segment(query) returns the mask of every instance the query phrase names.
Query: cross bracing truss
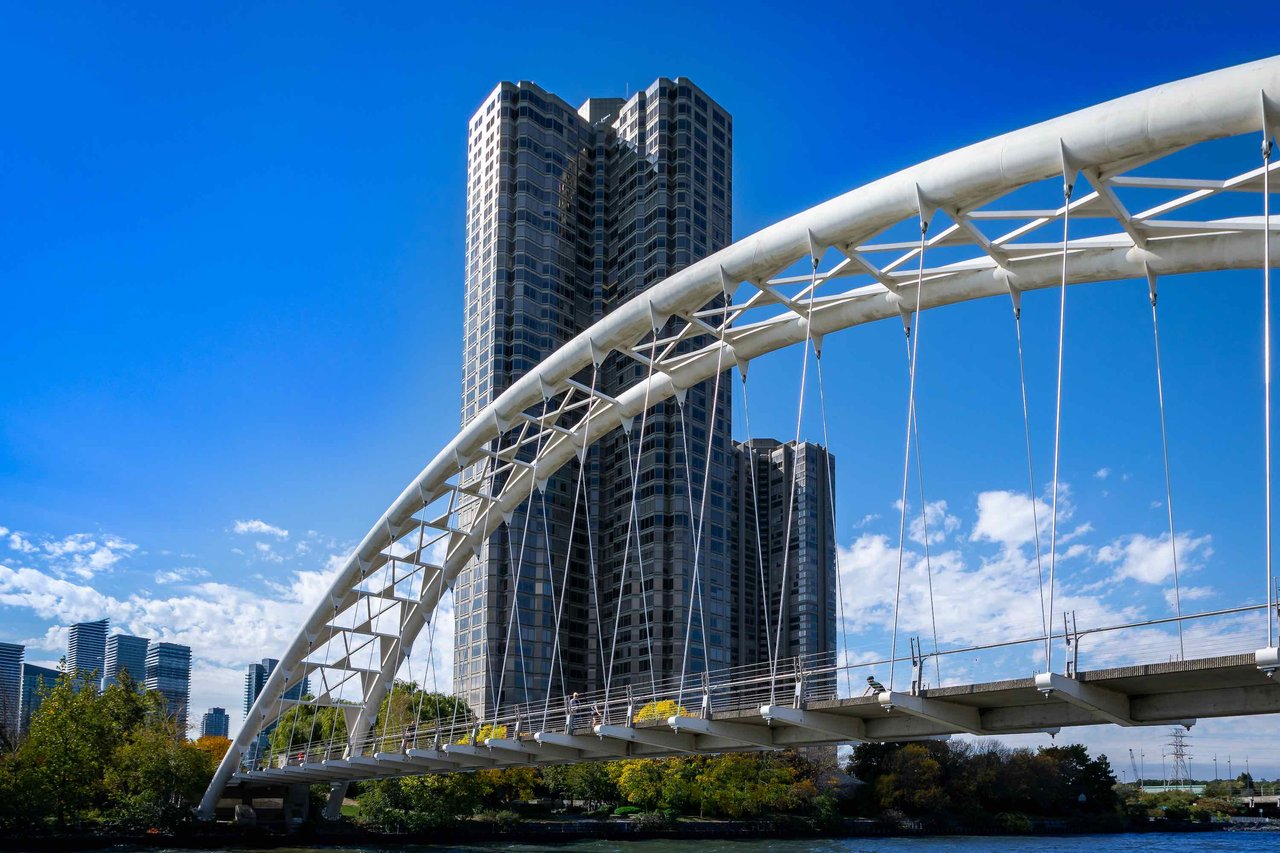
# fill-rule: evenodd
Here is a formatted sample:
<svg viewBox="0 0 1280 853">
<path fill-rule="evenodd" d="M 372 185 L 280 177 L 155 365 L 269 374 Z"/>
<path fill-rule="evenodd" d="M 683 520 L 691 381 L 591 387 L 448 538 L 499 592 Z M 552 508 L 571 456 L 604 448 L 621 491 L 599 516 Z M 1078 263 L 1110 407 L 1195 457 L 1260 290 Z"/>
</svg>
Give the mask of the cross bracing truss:
<svg viewBox="0 0 1280 853">
<path fill-rule="evenodd" d="M 352 746 L 341 756 L 327 756 L 325 771 L 335 778 L 354 778 L 382 696 L 458 573 L 498 528 L 557 471 L 613 430 L 630 430 L 642 411 L 732 367 L 744 373 L 755 358 L 860 325 L 961 302 L 1058 286 L 1066 249 L 1069 284 L 1161 277 L 1194 272 L 1262 267 L 1265 239 L 1280 247 L 1259 214 L 1264 170 L 1243 156 L 1257 147 L 1241 145 L 1241 171 L 1225 178 L 1179 173 L 1183 150 L 1222 139 L 1274 131 L 1280 111 L 1280 58 L 1272 58 L 1160 86 L 965 147 L 863 186 L 764 229 L 665 279 L 583 332 L 523 376 L 457 434 L 396 499 L 360 542 L 266 684 L 207 793 L 202 809 L 207 815 L 253 739 L 294 703 L 283 695 L 307 676 L 317 704 L 340 704 L 347 715 Z M 595 388 L 595 372 L 612 352 L 639 363 L 640 379 L 614 397 Z M 459 750 L 400 758 L 407 771 L 458 765 Z M 577 733 L 547 734 L 547 745 L 566 754 L 590 752 Z M 1081 226 L 1064 248 L 1058 227 L 1066 215 Z M 1079 187 L 1064 205 L 1060 200 L 1063 181 Z M 518 758 L 524 748 L 516 738 L 504 754 Z"/>
</svg>

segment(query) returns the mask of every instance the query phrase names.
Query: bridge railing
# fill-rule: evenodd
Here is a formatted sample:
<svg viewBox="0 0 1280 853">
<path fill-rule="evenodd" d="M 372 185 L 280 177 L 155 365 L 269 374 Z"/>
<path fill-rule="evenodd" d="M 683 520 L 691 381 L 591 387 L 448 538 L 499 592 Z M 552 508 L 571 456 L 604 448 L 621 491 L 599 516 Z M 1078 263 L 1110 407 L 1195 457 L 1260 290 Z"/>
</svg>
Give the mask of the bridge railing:
<svg viewBox="0 0 1280 853">
<path fill-rule="evenodd" d="M 336 736 L 244 756 L 241 770 L 258 770 L 320 763 L 326 760 L 433 749 L 451 745 L 484 745 L 487 738 L 530 739 L 539 731 L 592 736 L 596 726 L 663 726 L 674 716 L 709 717 L 740 711 L 754 711 L 764 704 L 795 706 L 875 692 L 864 684 L 868 674 L 881 686 L 910 692 L 978 680 L 978 675 L 1005 673 L 1016 666 L 1021 674 L 1043 668 L 1044 634 L 996 640 L 987 643 L 927 649 L 911 657 L 898 657 L 896 664 L 910 666 L 910 679 L 896 684 L 887 675 L 891 660 L 840 661 L 830 652 L 765 662 L 615 686 L 610 689 L 510 705 L 480 720 L 467 712 L 453 718 L 425 719 L 396 727 L 374 725 L 368 735 L 352 743 Z M 1067 675 L 1089 669 L 1253 652 L 1265 605 L 1247 606 L 1129 623 L 1078 628 L 1069 617 L 1051 637 L 1057 668 Z"/>
</svg>

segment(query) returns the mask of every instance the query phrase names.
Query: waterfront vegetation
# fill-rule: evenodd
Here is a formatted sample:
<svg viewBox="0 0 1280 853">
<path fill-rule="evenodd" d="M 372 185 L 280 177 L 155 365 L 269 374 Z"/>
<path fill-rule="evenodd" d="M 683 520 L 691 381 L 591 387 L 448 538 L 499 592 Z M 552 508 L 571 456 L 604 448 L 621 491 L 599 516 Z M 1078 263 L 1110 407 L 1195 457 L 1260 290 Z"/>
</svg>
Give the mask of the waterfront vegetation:
<svg viewBox="0 0 1280 853">
<path fill-rule="evenodd" d="M 839 763 L 834 748 L 586 763 L 538 768 L 521 767 L 354 783 L 345 819 L 367 830 L 384 833 L 425 832 L 466 827 L 508 829 L 530 820 L 624 819 L 654 829 L 691 818 L 765 822 L 782 831 L 838 831 L 848 820 L 860 818 L 926 831 L 1028 832 L 1047 825 L 1093 831 L 1123 828 L 1152 819 L 1205 820 L 1239 813 L 1250 778 L 1210 783 L 1200 796 L 1186 791 L 1140 792 L 1135 785 L 1119 785 L 1106 756 L 1091 756 L 1081 744 L 1017 750 L 991 741 L 956 740 L 899 744 L 861 744 Z M 124 833 L 178 830 L 194 821 L 193 809 L 230 743 L 223 737 L 186 741 L 155 691 L 141 692 L 126 676 L 103 691 L 77 690 L 65 674 L 46 694 L 25 735 L 0 755 L 0 832 L 89 831 Z M 476 724 L 477 738 L 505 735 L 478 725 L 460 701 L 398 682 L 382 705 L 388 749 L 401 749 L 405 729 L 429 732 L 436 720 Z M 281 758 L 321 739 L 340 746 L 347 737 L 341 709 L 299 706 L 287 712 L 270 737 L 270 751 Z M 328 789 L 317 785 L 312 791 L 318 802 Z"/>
<path fill-rule="evenodd" d="M 0 761 L 0 829 L 35 831 L 47 828 L 75 831 L 89 826 L 129 832 L 159 827 L 171 828 L 191 820 L 191 805 L 196 802 L 230 743 L 226 738 L 204 738 L 191 743 L 167 714 L 164 700 L 157 691 L 141 692 L 127 674 L 103 691 L 79 689 L 65 673 L 45 694 L 24 735 Z"/>
</svg>

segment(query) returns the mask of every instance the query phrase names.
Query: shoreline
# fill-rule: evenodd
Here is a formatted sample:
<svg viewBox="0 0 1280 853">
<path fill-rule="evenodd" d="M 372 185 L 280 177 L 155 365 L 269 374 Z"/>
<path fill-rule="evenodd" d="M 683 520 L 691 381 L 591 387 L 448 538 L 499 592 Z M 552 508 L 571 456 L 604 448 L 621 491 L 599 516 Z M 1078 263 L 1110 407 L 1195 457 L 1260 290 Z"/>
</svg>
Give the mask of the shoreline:
<svg viewBox="0 0 1280 853">
<path fill-rule="evenodd" d="M 666 827 L 640 826 L 629 821 L 588 819 L 573 821 L 530 821 L 504 828 L 488 822 L 472 821 L 477 825 L 408 833 L 381 833 L 348 826 L 332 827 L 305 825 L 292 832 L 237 828 L 232 826 L 196 827 L 185 833 L 94 833 L 37 835 L 22 837 L 0 835 L 0 850 L 39 853 L 46 851 L 92 851 L 108 849 L 267 849 L 313 847 L 336 849 L 361 846 L 398 847 L 458 844 L 543 843 L 569 843 L 594 840 L 612 841 L 689 840 L 737 840 L 756 839 L 787 840 L 892 837 L 1053 837 L 1103 835 L 1187 833 L 1264 830 L 1218 823 L 1168 822 L 1129 823 L 1122 826 L 1090 825 L 1053 820 L 1037 822 L 1030 832 L 1002 832 L 994 827 L 956 828 L 909 828 L 890 822 L 867 819 L 848 819 L 842 827 L 826 829 L 757 821 L 686 820 Z"/>
</svg>

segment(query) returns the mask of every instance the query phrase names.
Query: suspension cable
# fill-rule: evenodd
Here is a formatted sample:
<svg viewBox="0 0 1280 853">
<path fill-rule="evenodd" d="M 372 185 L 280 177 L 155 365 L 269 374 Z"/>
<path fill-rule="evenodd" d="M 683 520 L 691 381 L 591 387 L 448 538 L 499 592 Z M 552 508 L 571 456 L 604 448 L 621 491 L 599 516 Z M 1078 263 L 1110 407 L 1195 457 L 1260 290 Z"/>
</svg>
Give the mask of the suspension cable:
<svg viewBox="0 0 1280 853">
<path fill-rule="evenodd" d="M 925 495 L 923 477 L 923 462 L 920 446 L 918 412 L 913 398 L 910 415 L 915 452 L 918 492 L 921 505 L 922 538 L 926 572 L 933 645 L 933 656 L 937 681 L 941 684 L 940 659 L 937 653 L 938 649 L 938 640 L 929 536 L 927 517 L 928 505 Z M 910 354 L 909 359 L 914 369 L 916 362 L 916 349 L 920 335 L 919 331 L 920 317 L 918 312 L 914 318 L 914 334 L 911 339 Z M 923 249 L 921 255 L 921 267 L 923 264 Z"/>
<path fill-rule="evenodd" d="M 600 365 L 593 362 L 591 389 L 591 395 L 584 420 L 583 437 L 583 444 L 580 467 L 580 476 L 584 478 L 584 509 L 587 546 L 589 581 L 591 586 L 596 627 L 597 649 L 600 659 L 600 666 L 603 671 L 606 665 L 604 654 L 604 637 L 599 598 L 599 582 L 595 557 L 595 545 L 593 541 L 590 498 L 585 486 L 587 459 L 591 445 L 588 443 L 592 413 L 595 406 L 595 396 Z"/>
<path fill-rule="evenodd" d="M 796 418 L 795 439 L 791 451 L 792 461 L 784 544 L 782 582 L 779 588 L 778 613 L 774 628 L 773 658 L 770 675 L 770 702 L 776 704 L 776 683 L 781 651 L 781 636 L 789 588 L 789 570 L 791 541 L 798 484 L 798 456 L 806 391 L 810 348 L 812 344 L 812 319 L 814 299 L 817 287 L 817 273 L 819 262 L 816 251 L 811 249 L 811 271 L 807 311 L 805 317 L 805 335 Z M 797 539 L 797 558 L 800 543 Z"/>
<path fill-rule="evenodd" d="M 1267 599 L 1267 647 L 1273 647 L 1274 597 L 1272 559 L 1272 494 L 1271 479 L 1272 475 L 1271 418 L 1271 289 L 1270 284 L 1271 256 L 1270 247 L 1271 243 L 1269 189 L 1270 162 L 1273 148 L 1272 137 L 1267 119 L 1267 111 L 1264 94 L 1263 109 L 1263 142 L 1262 146 L 1263 172 L 1264 251 L 1263 256 L 1264 289 L 1265 431 L 1265 508 Z"/>
<path fill-rule="evenodd" d="M 836 649 L 838 657 L 848 661 L 848 642 L 844 631 L 845 617 L 838 538 L 836 531 L 836 514 L 833 466 L 831 459 L 824 383 L 821 357 L 822 349 L 820 344 L 815 343 L 815 358 L 818 382 L 822 427 L 823 443 L 826 454 L 826 469 L 823 474 L 827 482 L 829 517 L 832 533 L 833 556 L 835 568 L 835 586 L 837 601 L 837 612 Z M 846 669 L 846 685 L 851 699 L 853 695 L 851 669 Z M 754 474 L 754 459 L 752 459 L 752 470 Z"/>
<path fill-rule="evenodd" d="M 513 567 L 513 579 L 511 583 L 511 608 L 499 677 L 493 697 L 491 715 L 491 722 L 495 725 L 502 699 L 513 628 L 517 645 L 521 676 L 524 682 L 523 689 L 527 696 L 528 682 L 524 650 L 522 621 L 519 612 L 519 587 L 521 578 L 530 517 L 527 504 L 523 520 L 520 548 L 518 554 L 513 552 L 511 528 L 508 522 L 506 535 L 508 564 Z"/>
<path fill-rule="evenodd" d="M 896 671 L 896 650 L 903 568 L 905 554 L 907 499 L 915 408 L 914 400 L 916 380 L 916 364 L 917 350 L 913 344 L 909 361 L 909 386 L 906 434 L 904 441 L 904 457 L 900 509 L 899 544 L 893 610 L 893 621 L 891 638 L 889 692 L 893 693 Z M 928 225 L 922 209 L 920 223 L 921 238 L 919 250 L 916 304 L 910 320 L 904 319 L 905 334 L 910 338 L 912 333 L 912 326 L 918 323 L 922 300 L 924 258 Z"/>
<path fill-rule="evenodd" d="M 1048 615 L 1046 609 L 1044 574 L 1042 564 L 1037 502 L 1030 427 L 1024 352 L 1020 321 L 1021 309 L 1021 292 L 1010 286 L 1010 294 L 1013 307 L 1018 358 L 1022 411 L 1024 419 L 1024 427 L 1029 489 L 1028 496 L 1031 507 L 1033 527 L 1033 535 L 1040 601 L 1040 610 L 1043 636 L 1047 639 L 1049 635 Z M 1046 671 L 1050 662 L 1046 655 Z"/>
<path fill-rule="evenodd" d="M 437 678 L 438 674 L 435 662 L 435 647 L 434 643 L 435 631 L 445 590 L 444 585 L 444 570 L 441 566 L 437 573 L 438 584 L 435 607 L 430 620 L 428 630 L 428 670 L 432 683 L 432 692 L 438 695 L 434 700 L 435 704 L 435 723 L 438 732 L 440 721 L 440 712 L 438 696 L 439 692 Z M 420 693 L 415 723 L 421 720 L 426 691 L 424 682 L 423 689 Z"/>
<path fill-rule="evenodd" d="M 492 711 L 491 718 L 495 724 L 503 692 L 513 630 L 515 630 L 521 668 L 521 675 L 524 682 L 523 688 L 527 697 L 528 682 L 525 658 L 522 627 L 519 614 L 519 588 L 528 536 L 531 508 L 527 500 L 524 507 L 522 529 L 518 555 L 512 552 L 512 532 L 509 520 L 506 524 L 507 562 L 511 567 L 509 574 L 512 578 L 510 585 L 511 607 L 496 690 L 492 696 Z M 540 424 L 534 452 L 535 461 L 540 455 L 547 431 Z"/>
<path fill-rule="evenodd" d="M 752 493 L 752 505 L 754 509 L 754 517 L 758 558 L 759 584 L 759 595 L 765 598 L 762 609 L 764 618 L 767 659 L 771 662 L 773 658 L 772 634 L 770 626 L 770 607 L 767 598 L 768 591 L 765 569 L 765 558 L 760 519 L 757 464 L 753 453 L 748 453 Z M 750 422 L 746 365 L 741 365 L 740 372 L 742 385 L 744 417 L 747 446 L 751 447 L 752 437 Z"/>
<path fill-rule="evenodd" d="M 1056 566 L 1056 551 L 1060 465 L 1060 446 L 1065 328 L 1065 305 L 1068 265 L 1070 211 L 1074 177 L 1070 173 L 1064 159 L 1063 245 L 1061 263 L 1060 307 L 1054 439 L 1053 489 L 1051 515 L 1049 602 L 1049 619 L 1052 619 L 1055 588 Z M 1052 671 L 1052 653 L 1051 640 L 1046 631 L 1046 672 Z"/>
<path fill-rule="evenodd" d="M 315 727 L 318 719 L 319 709 L 319 698 L 318 694 L 313 697 L 313 706 L 311 726 L 308 736 L 308 746 L 314 742 L 315 736 Z M 325 644 L 324 668 L 328 668 L 329 658 L 332 636 Z M 308 655 L 310 655 L 310 642 Z M 324 678 L 322 673 L 322 679 Z"/>
<path fill-rule="evenodd" d="M 441 722 L 440 715 L 442 710 L 439 703 L 438 669 L 435 662 L 435 630 L 445 591 L 444 576 L 444 566 L 439 566 L 437 573 L 437 589 L 435 607 L 428 622 L 428 670 L 432 683 L 432 692 L 437 695 L 433 698 L 435 731 L 438 736 Z M 426 691 L 424 682 L 423 689 L 420 693 L 415 725 L 415 746 L 417 742 L 416 722 L 421 721 Z M 456 508 L 455 503 L 458 493 L 457 489 L 451 489 L 445 519 L 451 518 Z M 426 546 L 425 539 L 420 539 L 419 552 L 419 560 L 422 561 L 422 552 Z M 424 582 L 423 597 L 429 592 Z M 427 506 L 424 498 L 424 520 Z M 455 603 L 455 625 L 456 623 L 456 601 Z M 439 536 L 432 544 L 440 540 Z"/>
<path fill-rule="evenodd" d="M 653 374 L 656 362 L 656 351 L 650 353 L 643 405 L 641 414 L 637 448 L 633 454 L 631 433 L 625 429 L 625 439 L 627 450 L 628 472 L 631 478 L 631 491 L 627 527 L 612 640 L 605 677 L 605 691 L 604 706 L 608 709 L 616 651 L 617 638 L 623 600 L 625 595 L 633 535 L 639 567 L 642 610 L 645 621 L 646 638 L 651 686 L 656 694 L 653 669 L 652 633 L 644 573 L 644 557 L 638 529 L 638 512 L 637 508 L 639 469 L 643 456 Z M 655 351 L 657 340 L 656 327 L 653 334 Z"/>
<path fill-rule="evenodd" d="M 559 661 L 561 678 L 560 683 L 563 700 L 567 703 L 568 694 L 560 648 L 561 626 L 564 606 L 568 591 L 568 579 L 579 508 L 584 500 L 583 492 L 584 480 L 582 469 L 585 462 L 585 440 L 582 454 L 579 458 L 579 476 L 576 481 L 573 507 L 566 546 L 565 559 L 559 599 L 556 609 L 552 655 L 553 661 Z M 545 730 L 549 714 L 551 695 L 551 686 L 549 677 L 544 701 L 543 730 Z M 550 540 L 548 531 L 547 547 L 548 553 L 548 561 L 550 566 Z M 554 603 L 554 573 L 551 577 Z M 594 398 L 594 370 L 591 393 Z M 545 489 L 543 493 L 545 524 Z M 588 415 L 590 411 L 590 403 L 588 403 Z"/>
<path fill-rule="evenodd" d="M 706 510 L 709 501 L 710 483 L 710 471 L 715 454 L 714 447 L 714 432 L 717 419 L 724 355 L 726 347 L 725 334 L 728 312 L 726 307 L 724 321 L 721 325 L 717 355 L 717 368 L 707 415 L 704 470 L 697 526 L 694 532 L 694 565 L 689 616 L 687 623 L 677 708 L 677 715 L 683 696 L 692 622 L 692 596 L 697 595 L 703 662 L 703 676 L 705 680 L 709 675 L 709 638 L 706 630 L 704 585 L 705 581 L 702 565 Z M 689 446 L 686 435 L 685 444 L 685 468 L 689 468 Z M 681 411 L 682 432 L 686 429 L 683 405 Z M 727 303 L 727 296 L 724 292 L 725 285 L 722 277 L 722 295 Z"/>
<path fill-rule="evenodd" d="M 559 629 L 564 599 L 563 592 L 557 599 L 557 587 L 555 581 L 555 567 L 553 561 L 552 544 L 546 504 L 546 488 L 539 490 L 549 585 L 551 592 L 553 615 L 553 645 L 545 693 L 544 712 L 542 727 L 545 731 L 554 676 L 558 668 L 560 676 L 560 683 L 563 693 L 565 681 L 563 663 L 559 650 Z M 567 586 L 568 562 L 567 558 L 562 574 L 562 586 Z M 575 496 L 574 520 L 576 524 L 576 500 Z M 571 550 L 571 542 L 566 551 Z"/>
<path fill-rule="evenodd" d="M 1166 504 L 1169 528 L 1175 597 L 1175 611 L 1180 620 L 1177 622 L 1180 659 L 1185 659 L 1185 649 L 1183 633 L 1179 570 L 1173 509 L 1168 440 L 1167 436 L 1160 339 L 1157 315 L 1157 287 L 1155 274 L 1148 273 L 1149 291 L 1153 329 L 1153 334 L 1163 460 L 1166 490 Z"/>
</svg>

